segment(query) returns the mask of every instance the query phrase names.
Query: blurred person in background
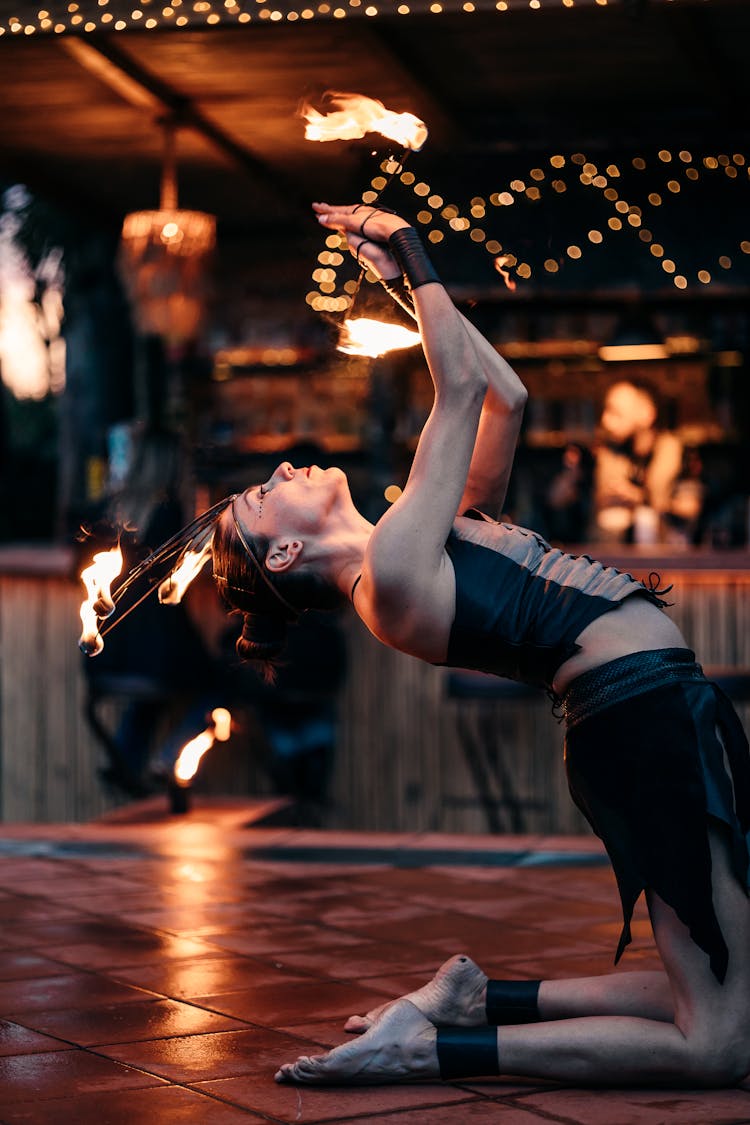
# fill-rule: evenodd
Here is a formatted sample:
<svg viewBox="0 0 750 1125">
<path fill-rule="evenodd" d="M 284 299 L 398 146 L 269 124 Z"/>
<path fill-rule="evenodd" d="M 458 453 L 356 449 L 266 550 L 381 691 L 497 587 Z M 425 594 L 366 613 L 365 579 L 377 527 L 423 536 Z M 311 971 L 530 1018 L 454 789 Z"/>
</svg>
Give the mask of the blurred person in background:
<svg viewBox="0 0 750 1125">
<path fill-rule="evenodd" d="M 600 422 L 601 438 L 596 447 L 594 477 L 594 532 L 598 540 L 609 542 L 657 542 L 662 540 L 664 515 L 670 510 L 674 487 L 682 466 L 682 443 L 677 435 L 658 426 L 658 400 L 653 387 L 634 377 L 620 380 L 610 386 L 605 397 Z"/>
</svg>

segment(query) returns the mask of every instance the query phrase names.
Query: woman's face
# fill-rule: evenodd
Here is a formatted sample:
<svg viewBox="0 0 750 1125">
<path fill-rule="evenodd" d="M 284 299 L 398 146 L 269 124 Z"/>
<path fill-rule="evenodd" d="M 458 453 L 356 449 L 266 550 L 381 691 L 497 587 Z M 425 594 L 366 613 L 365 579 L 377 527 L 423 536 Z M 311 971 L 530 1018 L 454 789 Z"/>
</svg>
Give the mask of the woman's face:
<svg viewBox="0 0 750 1125">
<path fill-rule="evenodd" d="M 249 532 L 270 538 L 281 535 L 291 535 L 302 538 L 323 531 L 330 513 L 337 503 L 344 501 L 351 503 L 346 476 L 339 468 L 322 469 L 315 465 L 296 468 L 286 461 L 280 464 L 264 484 L 247 488 L 235 502 L 235 512 L 243 527 Z"/>
<path fill-rule="evenodd" d="M 656 409 L 649 395 L 639 388 L 625 382 L 613 385 L 607 393 L 601 418 L 602 427 L 610 438 L 617 442 L 623 442 L 632 437 L 636 432 L 649 429 L 655 423 Z"/>
</svg>

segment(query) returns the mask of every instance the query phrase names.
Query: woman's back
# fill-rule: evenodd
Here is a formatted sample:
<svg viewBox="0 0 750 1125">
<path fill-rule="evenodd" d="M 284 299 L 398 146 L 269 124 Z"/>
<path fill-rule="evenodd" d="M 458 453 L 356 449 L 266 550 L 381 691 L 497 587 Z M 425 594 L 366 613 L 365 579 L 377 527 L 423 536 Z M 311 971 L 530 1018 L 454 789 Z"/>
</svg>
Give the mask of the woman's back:
<svg viewBox="0 0 750 1125">
<path fill-rule="evenodd" d="M 549 688 L 558 687 L 572 667 L 582 671 L 603 660 L 634 651 L 632 637 L 638 637 L 637 648 L 685 646 L 680 633 L 661 610 L 663 603 L 653 582 L 648 588 L 630 575 L 584 556 L 574 556 L 551 546 L 538 534 L 512 524 L 498 523 L 475 511 L 458 518 L 446 546 L 455 573 L 456 605 L 445 663 L 489 672 Z M 637 616 L 640 628 L 632 629 Z"/>
</svg>

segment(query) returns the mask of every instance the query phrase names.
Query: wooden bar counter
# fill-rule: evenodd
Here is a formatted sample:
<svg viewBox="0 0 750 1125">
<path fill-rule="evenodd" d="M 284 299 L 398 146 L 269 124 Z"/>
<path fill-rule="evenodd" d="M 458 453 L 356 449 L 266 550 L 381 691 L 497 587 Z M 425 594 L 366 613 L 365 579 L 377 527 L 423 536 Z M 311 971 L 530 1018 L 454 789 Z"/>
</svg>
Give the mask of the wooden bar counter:
<svg viewBox="0 0 750 1125">
<path fill-rule="evenodd" d="M 331 826 L 390 831 L 569 833 L 581 831 L 584 824 L 568 798 L 562 763 L 563 732 L 544 693 L 519 691 L 507 681 L 497 681 L 506 692 L 501 698 L 459 697 L 451 688 L 451 673 L 394 652 L 377 643 L 350 611 L 345 620 L 349 654 L 348 673 L 340 701 L 340 725 L 332 793 Z M 81 585 L 72 573 L 72 554 L 62 547 L 0 547 L 0 816 L 3 821 L 85 821 L 112 807 L 96 774 L 104 759 L 84 717 L 85 687 L 83 659 L 77 647 Z M 641 578 L 658 570 L 664 583 L 674 583 L 671 613 L 706 668 L 750 668 L 750 553 L 690 551 L 680 555 L 621 549 L 615 557 L 593 548 L 592 554 Z M 254 778 L 256 793 L 267 785 L 257 769 L 249 771 L 238 763 L 238 776 Z M 736 704 L 747 730 L 750 720 L 750 703 Z M 239 741 L 233 753 L 255 755 L 251 739 L 246 746 Z"/>
<path fill-rule="evenodd" d="M 96 773 L 104 761 L 84 717 L 85 686 L 81 654 L 77 646 L 83 586 L 72 577 L 73 553 L 57 546 L 0 546 L 0 817 L 4 822 L 86 821 L 110 807 Z"/>
</svg>

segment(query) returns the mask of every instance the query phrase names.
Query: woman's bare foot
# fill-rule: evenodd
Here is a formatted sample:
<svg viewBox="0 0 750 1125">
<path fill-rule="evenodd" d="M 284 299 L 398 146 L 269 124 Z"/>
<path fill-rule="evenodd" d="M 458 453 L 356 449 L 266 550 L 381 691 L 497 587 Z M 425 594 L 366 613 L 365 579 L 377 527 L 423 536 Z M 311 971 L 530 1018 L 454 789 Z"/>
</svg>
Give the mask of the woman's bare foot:
<svg viewBox="0 0 750 1125">
<path fill-rule="evenodd" d="M 275 1075 L 276 1082 L 296 1082 L 306 1084 L 384 1084 L 439 1077 L 435 1029 L 409 1001 L 395 1001 L 375 1026 L 354 1042 L 343 1044 L 322 1055 L 299 1057 L 295 1062 L 282 1065 Z"/>
<path fill-rule="evenodd" d="M 488 978 L 476 964 L 466 955 L 456 955 L 443 964 L 432 979 L 423 987 L 396 1000 L 388 1002 L 373 1009 L 363 1016 L 352 1015 L 345 1024 L 345 1031 L 360 1034 L 366 1032 L 394 1005 L 405 999 L 412 1004 L 435 1026 L 477 1026 L 486 1024 L 486 987 Z"/>
</svg>

